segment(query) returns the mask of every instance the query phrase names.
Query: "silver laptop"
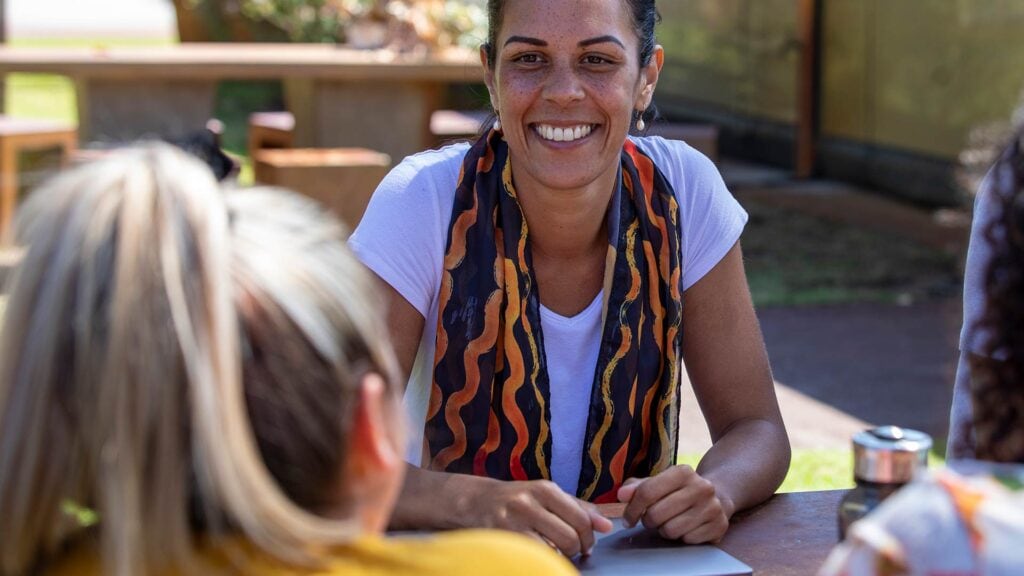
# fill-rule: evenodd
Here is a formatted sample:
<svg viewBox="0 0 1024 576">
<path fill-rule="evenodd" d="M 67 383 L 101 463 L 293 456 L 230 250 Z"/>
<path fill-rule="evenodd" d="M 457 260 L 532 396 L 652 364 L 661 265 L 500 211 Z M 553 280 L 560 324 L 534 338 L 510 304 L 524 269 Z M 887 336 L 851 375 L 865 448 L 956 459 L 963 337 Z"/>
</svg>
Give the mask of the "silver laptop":
<svg viewBox="0 0 1024 576">
<path fill-rule="evenodd" d="M 624 528 L 621 519 L 615 519 L 613 532 L 603 535 L 598 534 L 598 540 L 591 555 L 585 558 L 578 556 L 572 561 L 582 574 L 605 575 L 625 575 L 728 576 L 745 576 L 753 574 L 751 568 L 720 549 L 710 545 L 687 545 L 664 539 L 640 525 L 629 529 Z"/>
</svg>

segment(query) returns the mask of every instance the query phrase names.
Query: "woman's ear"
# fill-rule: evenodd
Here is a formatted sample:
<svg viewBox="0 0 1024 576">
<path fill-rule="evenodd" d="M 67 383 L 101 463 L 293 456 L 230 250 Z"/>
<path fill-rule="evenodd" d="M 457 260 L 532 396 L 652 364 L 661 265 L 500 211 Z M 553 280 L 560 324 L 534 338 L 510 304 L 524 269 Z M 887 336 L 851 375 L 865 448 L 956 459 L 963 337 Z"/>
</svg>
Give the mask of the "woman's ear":
<svg viewBox="0 0 1024 576">
<path fill-rule="evenodd" d="M 484 81 L 488 91 L 492 108 L 494 111 L 500 111 L 500 103 L 497 101 L 494 80 L 494 71 L 490 65 L 488 57 L 488 45 L 483 45 L 480 49 L 480 55 L 481 63 L 484 69 Z"/>
<path fill-rule="evenodd" d="M 642 85 L 638 99 L 636 109 L 641 110 L 645 110 L 650 107 L 653 100 L 653 95 L 664 64 L 664 48 L 660 45 L 655 45 L 650 62 L 641 70 L 641 77 Z"/>
<path fill-rule="evenodd" d="M 403 462 L 404 425 L 395 399 L 379 374 L 371 372 L 366 374 L 360 382 L 358 399 L 349 441 L 349 454 L 350 480 L 356 482 L 363 480 L 378 481 L 382 475 L 389 475 L 400 472 Z"/>
<path fill-rule="evenodd" d="M 379 533 L 385 529 L 403 480 L 405 464 L 403 457 L 405 442 L 405 426 L 402 411 L 398 401 L 379 374 L 369 373 L 360 381 L 358 400 L 348 441 L 348 455 L 343 483 L 344 497 L 351 507 L 347 513 L 359 519 L 363 529 L 369 533 Z"/>
</svg>

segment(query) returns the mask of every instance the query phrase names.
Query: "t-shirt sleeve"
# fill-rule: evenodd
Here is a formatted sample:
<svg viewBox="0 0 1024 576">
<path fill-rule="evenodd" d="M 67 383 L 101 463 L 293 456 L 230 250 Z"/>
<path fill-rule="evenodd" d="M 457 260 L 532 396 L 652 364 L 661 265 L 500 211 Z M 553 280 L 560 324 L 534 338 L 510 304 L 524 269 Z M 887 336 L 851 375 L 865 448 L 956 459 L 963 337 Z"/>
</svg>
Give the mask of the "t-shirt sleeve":
<svg viewBox="0 0 1024 576">
<path fill-rule="evenodd" d="M 673 186 L 680 206 L 680 222 L 683 247 L 683 290 L 690 288 L 718 264 L 739 239 L 748 219 L 747 213 L 731 194 L 714 163 L 703 154 L 681 141 L 668 140 L 658 137 L 639 138 L 642 149 L 650 155 L 659 169 Z"/>
<path fill-rule="evenodd" d="M 995 178 L 1000 177 L 993 171 L 988 174 L 979 187 L 974 206 L 974 214 L 965 269 L 963 300 L 963 322 L 960 337 L 960 350 L 980 355 L 984 350 L 987 339 L 986 333 L 975 326 L 983 315 L 986 304 L 985 290 L 986 272 L 992 257 L 992 248 L 986 236 L 987 230 L 1000 213 L 999 197 L 995 190 Z"/>
<path fill-rule="evenodd" d="M 465 151 L 454 147 L 420 154 L 407 158 L 386 176 L 375 191 L 358 226 L 349 239 L 348 244 L 362 262 L 400 294 L 426 318 L 439 286 L 447 227 L 458 174 L 459 160 Z"/>
</svg>

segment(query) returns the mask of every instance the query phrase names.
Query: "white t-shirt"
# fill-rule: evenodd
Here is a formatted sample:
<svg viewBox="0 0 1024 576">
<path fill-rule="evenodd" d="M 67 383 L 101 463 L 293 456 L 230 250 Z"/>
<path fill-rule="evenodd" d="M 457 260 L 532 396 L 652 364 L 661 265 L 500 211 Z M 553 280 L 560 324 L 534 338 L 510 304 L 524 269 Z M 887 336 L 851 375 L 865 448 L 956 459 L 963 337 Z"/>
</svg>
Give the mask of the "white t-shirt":
<svg viewBox="0 0 1024 576">
<path fill-rule="evenodd" d="M 458 174 L 469 145 L 460 144 L 409 156 L 385 178 L 375 192 L 360 223 L 348 242 L 359 258 L 424 316 L 425 326 L 404 399 L 411 426 L 408 461 L 420 464 L 423 432 L 432 379 L 438 307 L 437 300 Z M 655 137 L 634 138 L 640 149 L 650 156 L 674 189 L 680 208 L 683 290 L 689 288 L 713 268 L 738 241 L 748 216 L 729 192 L 712 161 L 684 143 Z M 583 445 L 594 373 L 600 344 L 602 293 L 584 311 L 569 319 L 540 306 L 546 360 L 549 374 L 552 441 L 551 478 L 566 492 L 575 494 L 582 462 Z"/>
<path fill-rule="evenodd" d="M 975 200 L 973 220 L 965 269 L 963 293 L 963 321 L 960 336 L 960 351 L 951 406 L 949 432 L 947 443 L 947 459 L 974 458 L 973 412 L 970 388 L 971 372 L 968 358 L 970 354 L 982 355 L 991 337 L 985 330 L 979 329 L 977 325 L 985 311 L 987 298 L 985 288 L 987 270 L 992 258 L 992 248 L 986 236 L 987 230 L 1001 213 L 1000 200 L 994 189 L 995 178 L 1007 178 L 1009 174 L 998 175 L 993 171 L 986 175 L 979 187 Z"/>
</svg>

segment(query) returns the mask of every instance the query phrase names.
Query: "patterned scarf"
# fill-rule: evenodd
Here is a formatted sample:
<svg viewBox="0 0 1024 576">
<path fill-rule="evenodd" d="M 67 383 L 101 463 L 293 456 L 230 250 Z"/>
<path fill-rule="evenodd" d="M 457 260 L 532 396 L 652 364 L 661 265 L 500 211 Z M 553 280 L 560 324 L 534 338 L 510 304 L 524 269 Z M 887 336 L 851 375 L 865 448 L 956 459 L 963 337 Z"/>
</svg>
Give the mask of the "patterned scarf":
<svg viewBox="0 0 1024 576">
<path fill-rule="evenodd" d="M 549 385 L 541 325 L 540 300 L 533 273 L 528 228 L 513 186 L 507 143 L 493 130 L 475 143 L 465 157 L 455 197 L 440 292 L 434 375 L 424 436 L 424 466 L 434 470 L 480 475 L 505 480 L 550 479 L 551 451 Z M 594 375 L 577 497 L 596 502 L 615 502 L 617 490 L 626 478 L 652 476 L 674 464 L 676 449 L 682 312 L 679 210 L 673 189 L 651 160 L 627 140 L 622 152 L 618 183 L 607 213 L 609 252 L 605 272 L 602 340 Z"/>
</svg>

